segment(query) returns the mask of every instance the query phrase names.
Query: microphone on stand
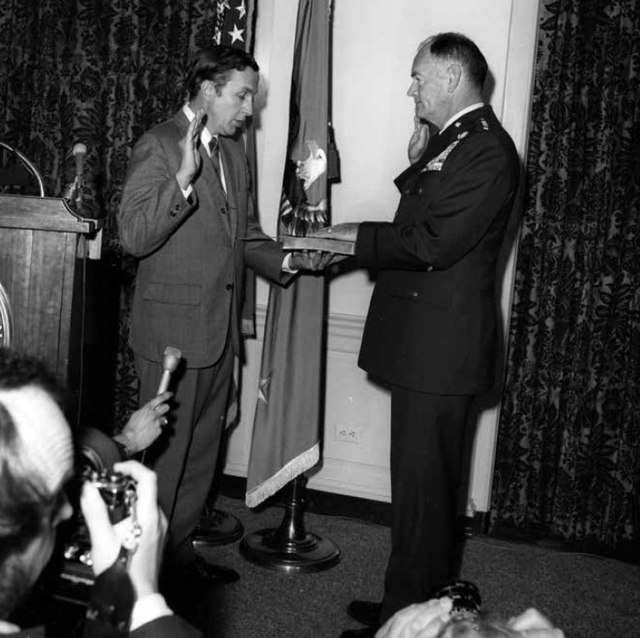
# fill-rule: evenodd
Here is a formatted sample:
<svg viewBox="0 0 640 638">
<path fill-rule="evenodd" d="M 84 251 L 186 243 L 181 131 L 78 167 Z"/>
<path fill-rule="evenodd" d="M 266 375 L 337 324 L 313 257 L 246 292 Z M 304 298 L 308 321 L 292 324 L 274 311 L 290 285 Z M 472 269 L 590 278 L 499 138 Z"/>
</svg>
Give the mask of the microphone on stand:
<svg viewBox="0 0 640 638">
<path fill-rule="evenodd" d="M 86 144 L 81 143 L 76 143 L 73 148 L 72 153 L 75 160 L 75 178 L 74 182 L 75 198 L 75 202 L 77 211 L 80 212 L 82 208 L 82 201 L 84 181 L 83 176 L 83 168 L 84 160 L 87 150 Z"/>
<path fill-rule="evenodd" d="M 163 362 L 163 373 L 158 388 L 157 395 L 161 394 L 167 390 L 169 385 L 171 375 L 178 367 L 181 357 L 181 350 L 175 347 L 167 346 L 164 351 Z"/>
</svg>

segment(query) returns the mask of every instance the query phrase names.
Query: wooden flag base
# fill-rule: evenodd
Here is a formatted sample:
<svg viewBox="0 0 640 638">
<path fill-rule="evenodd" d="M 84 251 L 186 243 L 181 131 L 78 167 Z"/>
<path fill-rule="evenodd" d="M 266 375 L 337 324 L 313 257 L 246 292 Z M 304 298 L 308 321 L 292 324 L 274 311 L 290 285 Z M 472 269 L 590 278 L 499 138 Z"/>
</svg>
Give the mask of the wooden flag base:
<svg viewBox="0 0 640 638">
<path fill-rule="evenodd" d="M 299 476 L 288 484 L 291 486 L 291 497 L 285 508 L 283 519 L 279 527 L 265 529 L 245 535 L 240 547 L 240 554 L 252 563 L 274 570 L 295 573 L 315 572 L 329 569 L 340 561 L 340 550 L 333 542 L 306 531 L 304 524 L 304 478 Z"/>
</svg>

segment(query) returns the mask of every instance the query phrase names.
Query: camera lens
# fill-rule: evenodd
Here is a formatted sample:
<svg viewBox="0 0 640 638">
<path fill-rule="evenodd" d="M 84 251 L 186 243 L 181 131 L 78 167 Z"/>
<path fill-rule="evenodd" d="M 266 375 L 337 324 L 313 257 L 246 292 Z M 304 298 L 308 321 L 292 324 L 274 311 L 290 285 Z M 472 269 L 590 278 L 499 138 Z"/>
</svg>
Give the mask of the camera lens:
<svg viewBox="0 0 640 638">
<path fill-rule="evenodd" d="M 467 618 L 477 618 L 481 607 L 481 599 L 478 587 L 473 582 L 462 580 L 457 580 L 452 583 L 440 589 L 434 596 L 434 598 L 449 597 L 453 602 L 452 615 L 458 615 Z"/>
<path fill-rule="evenodd" d="M 93 471 L 86 472 L 85 479 L 93 483 L 100 493 L 107 506 L 112 523 L 116 523 L 129 515 L 130 507 L 135 490 L 135 484 L 128 476 L 112 471 L 104 470 L 99 472 Z"/>
</svg>

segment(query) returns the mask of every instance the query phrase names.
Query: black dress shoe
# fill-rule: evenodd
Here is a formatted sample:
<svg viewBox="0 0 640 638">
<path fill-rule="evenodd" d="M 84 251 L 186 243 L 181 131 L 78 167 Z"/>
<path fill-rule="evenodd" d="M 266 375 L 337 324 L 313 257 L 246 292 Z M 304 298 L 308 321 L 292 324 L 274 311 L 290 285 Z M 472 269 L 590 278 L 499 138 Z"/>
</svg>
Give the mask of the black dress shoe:
<svg viewBox="0 0 640 638">
<path fill-rule="evenodd" d="M 357 621 L 370 627 L 378 628 L 380 624 L 380 616 L 382 609 L 382 603 L 380 602 L 365 601 L 361 600 L 354 600 L 348 605 L 347 610 L 348 615 Z"/>
<path fill-rule="evenodd" d="M 366 627 L 359 629 L 351 629 L 343 631 L 340 635 L 340 638 L 374 638 L 377 628 L 371 627 Z"/>
<path fill-rule="evenodd" d="M 239 579 L 239 574 L 233 569 L 211 564 L 200 557 L 198 557 L 188 570 L 188 576 L 207 585 L 224 585 L 233 583 Z"/>
<path fill-rule="evenodd" d="M 213 509 L 201 517 L 198 526 L 191 535 L 192 543 L 194 547 L 208 547 L 226 544 L 234 542 L 242 537 L 244 532 L 244 528 L 238 519 L 232 513 L 217 509 Z"/>
</svg>

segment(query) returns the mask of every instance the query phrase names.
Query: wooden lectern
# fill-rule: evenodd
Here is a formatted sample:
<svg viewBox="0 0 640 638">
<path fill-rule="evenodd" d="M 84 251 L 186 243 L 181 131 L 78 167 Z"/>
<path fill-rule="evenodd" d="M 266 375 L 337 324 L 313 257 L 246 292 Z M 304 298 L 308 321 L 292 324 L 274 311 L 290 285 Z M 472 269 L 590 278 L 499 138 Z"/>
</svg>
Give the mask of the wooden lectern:
<svg viewBox="0 0 640 638">
<path fill-rule="evenodd" d="M 81 390 L 81 357 L 73 355 L 74 343 L 82 344 L 83 308 L 83 272 L 86 259 L 99 257 L 100 225 L 98 220 L 80 217 L 60 198 L 13 195 L 0 195 L 0 283 L 4 287 L 12 315 L 11 346 L 17 350 L 41 358 L 68 388 L 67 416 L 72 424 L 76 422 L 77 406 Z"/>
</svg>

